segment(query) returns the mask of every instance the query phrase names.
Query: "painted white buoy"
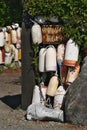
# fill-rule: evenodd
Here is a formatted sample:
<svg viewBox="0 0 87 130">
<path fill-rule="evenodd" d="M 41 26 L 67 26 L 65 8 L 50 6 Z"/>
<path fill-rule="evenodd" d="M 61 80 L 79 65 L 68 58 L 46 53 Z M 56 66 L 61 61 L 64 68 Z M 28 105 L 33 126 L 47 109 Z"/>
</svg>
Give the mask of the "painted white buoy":
<svg viewBox="0 0 87 130">
<path fill-rule="evenodd" d="M 79 52 L 79 48 L 77 44 L 71 39 L 69 39 L 66 45 L 65 55 L 64 64 L 68 66 L 75 66 L 77 64 Z"/>
<path fill-rule="evenodd" d="M 39 24 L 35 23 L 32 27 L 31 29 L 32 39 L 32 40 L 34 44 L 38 44 L 42 43 L 42 35 L 41 28 Z"/>
<path fill-rule="evenodd" d="M 54 46 L 53 45 L 49 45 L 46 52 L 46 71 L 56 71 L 57 69 L 57 65 L 56 54 L 56 50 Z"/>
</svg>

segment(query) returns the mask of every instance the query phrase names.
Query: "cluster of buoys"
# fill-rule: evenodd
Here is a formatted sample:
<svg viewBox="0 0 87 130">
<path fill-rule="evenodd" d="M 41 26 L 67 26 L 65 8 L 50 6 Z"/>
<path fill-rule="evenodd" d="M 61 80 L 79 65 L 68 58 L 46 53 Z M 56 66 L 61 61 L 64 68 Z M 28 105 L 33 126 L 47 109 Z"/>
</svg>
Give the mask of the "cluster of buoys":
<svg viewBox="0 0 87 130">
<path fill-rule="evenodd" d="M 56 57 L 56 50 L 54 46 L 52 45 L 50 45 L 45 48 L 41 48 L 39 52 L 39 72 L 52 71 L 56 71 L 57 70 Z"/>
<path fill-rule="evenodd" d="M 68 83 L 72 83 L 76 77 L 77 77 L 80 70 L 80 65 L 78 63 L 79 47 L 73 40 L 71 37 L 67 42 L 68 43 L 61 43 L 59 44 L 58 38 L 57 41 L 56 45 L 58 45 L 56 49 L 54 46 L 55 42 L 50 43 L 52 42 L 50 41 L 54 41 L 52 40 L 49 41 L 51 42 L 47 42 L 48 34 L 50 39 L 52 38 L 53 35 L 54 39 L 56 39 L 56 34 L 59 35 L 59 31 L 61 34 L 62 28 L 60 25 L 43 25 L 42 28 L 39 24 L 35 23 L 34 24 L 31 29 L 32 36 L 32 40 L 35 45 L 37 43 L 39 45 L 45 41 L 43 41 L 44 37 L 43 39 L 43 33 L 46 36 L 45 39 L 47 46 L 45 47 L 42 46 L 42 47 L 39 52 L 39 72 L 42 72 L 57 71 L 57 66 L 61 67 L 62 71 L 61 74 L 62 72 L 62 77 L 61 77 L 63 81 L 61 82 Z M 67 72 L 64 71 L 69 71 Z M 62 36 L 63 38 L 63 35 Z"/>
<path fill-rule="evenodd" d="M 66 44 L 59 44 L 56 49 L 54 45 L 49 45 L 44 48 L 44 47 L 41 48 L 39 52 L 39 72 L 43 72 L 41 73 L 45 72 L 56 71 L 54 72 L 58 71 L 57 67 L 58 65 L 61 66 L 62 72 L 62 79 L 64 79 L 64 74 L 66 74 L 62 71 L 68 71 L 67 74 L 68 75 L 65 82 L 69 82 L 68 81 L 72 83 L 74 80 L 73 78 L 76 78 L 80 70 L 80 66 L 78 62 L 79 52 L 79 46 L 71 39 L 69 39 Z M 73 79 L 73 80 L 70 81 L 70 79 Z"/>
<path fill-rule="evenodd" d="M 67 42 L 66 44 L 60 44 L 56 45 L 56 47 L 52 44 L 48 45 L 44 47 L 42 46 L 39 51 L 39 72 L 42 73 L 47 73 L 54 72 L 54 73 L 50 78 L 47 86 L 43 85 L 45 86 L 45 104 L 47 107 L 51 107 L 56 109 L 56 108 L 60 109 L 62 105 L 63 98 L 66 92 L 67 88 L 70 84 L 71 85 L 78 76 L 80 71 L 80 66 L 78 62 L 79 52 L 79 46 L 74 42 L 72 38 L 70 38 Z M 38 86 L 39 94 L 39 100 L 37 101 L 40 101 L 40 86 Z M 53 105 L 51 102 L 53 99 Z"/>
<path fill-rule="evenodd" d="M 12 25 L 0 28 L 0 65 L 3 66 L 1 65 L 6 66 L 11 65 L 12 67 L 17 65 L 17 66 L 21 67 L 21 32 L 22 30 L 18 23 L 16 23 L 12 24 Z"/>
</svg>

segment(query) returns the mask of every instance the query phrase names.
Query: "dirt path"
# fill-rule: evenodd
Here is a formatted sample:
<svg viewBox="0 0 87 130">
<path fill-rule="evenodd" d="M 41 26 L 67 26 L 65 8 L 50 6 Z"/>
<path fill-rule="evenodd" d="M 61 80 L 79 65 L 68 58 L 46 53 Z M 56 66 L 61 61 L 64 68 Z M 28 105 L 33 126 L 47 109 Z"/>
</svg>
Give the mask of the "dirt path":
<svg viewBox="0 0 87 130">
<path fill-rule="evenodd" d="M 21 72 L 20 70 L 16 71 L 11 70 L 13 71 L 6 70 L 5 72 L 1 73 L 0 74 L 0 130 L 45 130 L 43 129 L 48 130 L 87 130 L 87 127 L 79 127 L 67 124 L 64 124 L 56 122 L 49 122 L 33 121 L 28 121 L 25 119 L 26 111 L 22 110 L 20 106 L 21 104 Z"/>
</svg>

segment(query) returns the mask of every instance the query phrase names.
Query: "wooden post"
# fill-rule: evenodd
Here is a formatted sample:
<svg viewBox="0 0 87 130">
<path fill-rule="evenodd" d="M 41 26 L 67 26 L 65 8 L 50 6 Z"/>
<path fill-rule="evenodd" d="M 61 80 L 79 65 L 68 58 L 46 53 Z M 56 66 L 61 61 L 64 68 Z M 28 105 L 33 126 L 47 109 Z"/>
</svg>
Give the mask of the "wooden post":
<svg viewBox="0 0 87 130">
<path fill-rule="evenodd" d="M 34 71 L 32 65 L 33 52 L 32 47 L 31 31 L 31 28 L 30 27 L 28 28 L 25 27 L 25 23 L 23 21 L 22 26 L 22 95 L 21 99 L 22 109 L 26 110 L 29 105 L 30 105 L 32 100 L 33 90 L 35 84 L 35 80 Z"/>
</svg>

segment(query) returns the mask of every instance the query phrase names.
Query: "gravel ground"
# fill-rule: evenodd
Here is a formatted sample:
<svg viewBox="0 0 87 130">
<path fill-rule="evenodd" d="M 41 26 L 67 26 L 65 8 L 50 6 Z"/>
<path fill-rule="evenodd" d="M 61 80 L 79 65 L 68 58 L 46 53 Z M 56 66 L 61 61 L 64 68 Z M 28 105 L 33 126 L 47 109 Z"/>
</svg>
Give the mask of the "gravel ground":
<svg viewBox="0 0 87 130">
<path fill-rule="evenodd" d="M 21 104 L 21 71 L 18 70 L 14 71 L 12 70 L 8 71 L 8 70 L 0 74 L 0 130 L 45 130 L 43 129 L 48 130 L 87 130 L 87 126 L 81 127 L 83 126 L 78 126 L 67 124 L 60 123 L 51 121 L 47 122 L 48 121 L 27 121 L 25 117 L 26 113 L 26 111 L 22 110 L 20 106 Z"/>
</svg>

